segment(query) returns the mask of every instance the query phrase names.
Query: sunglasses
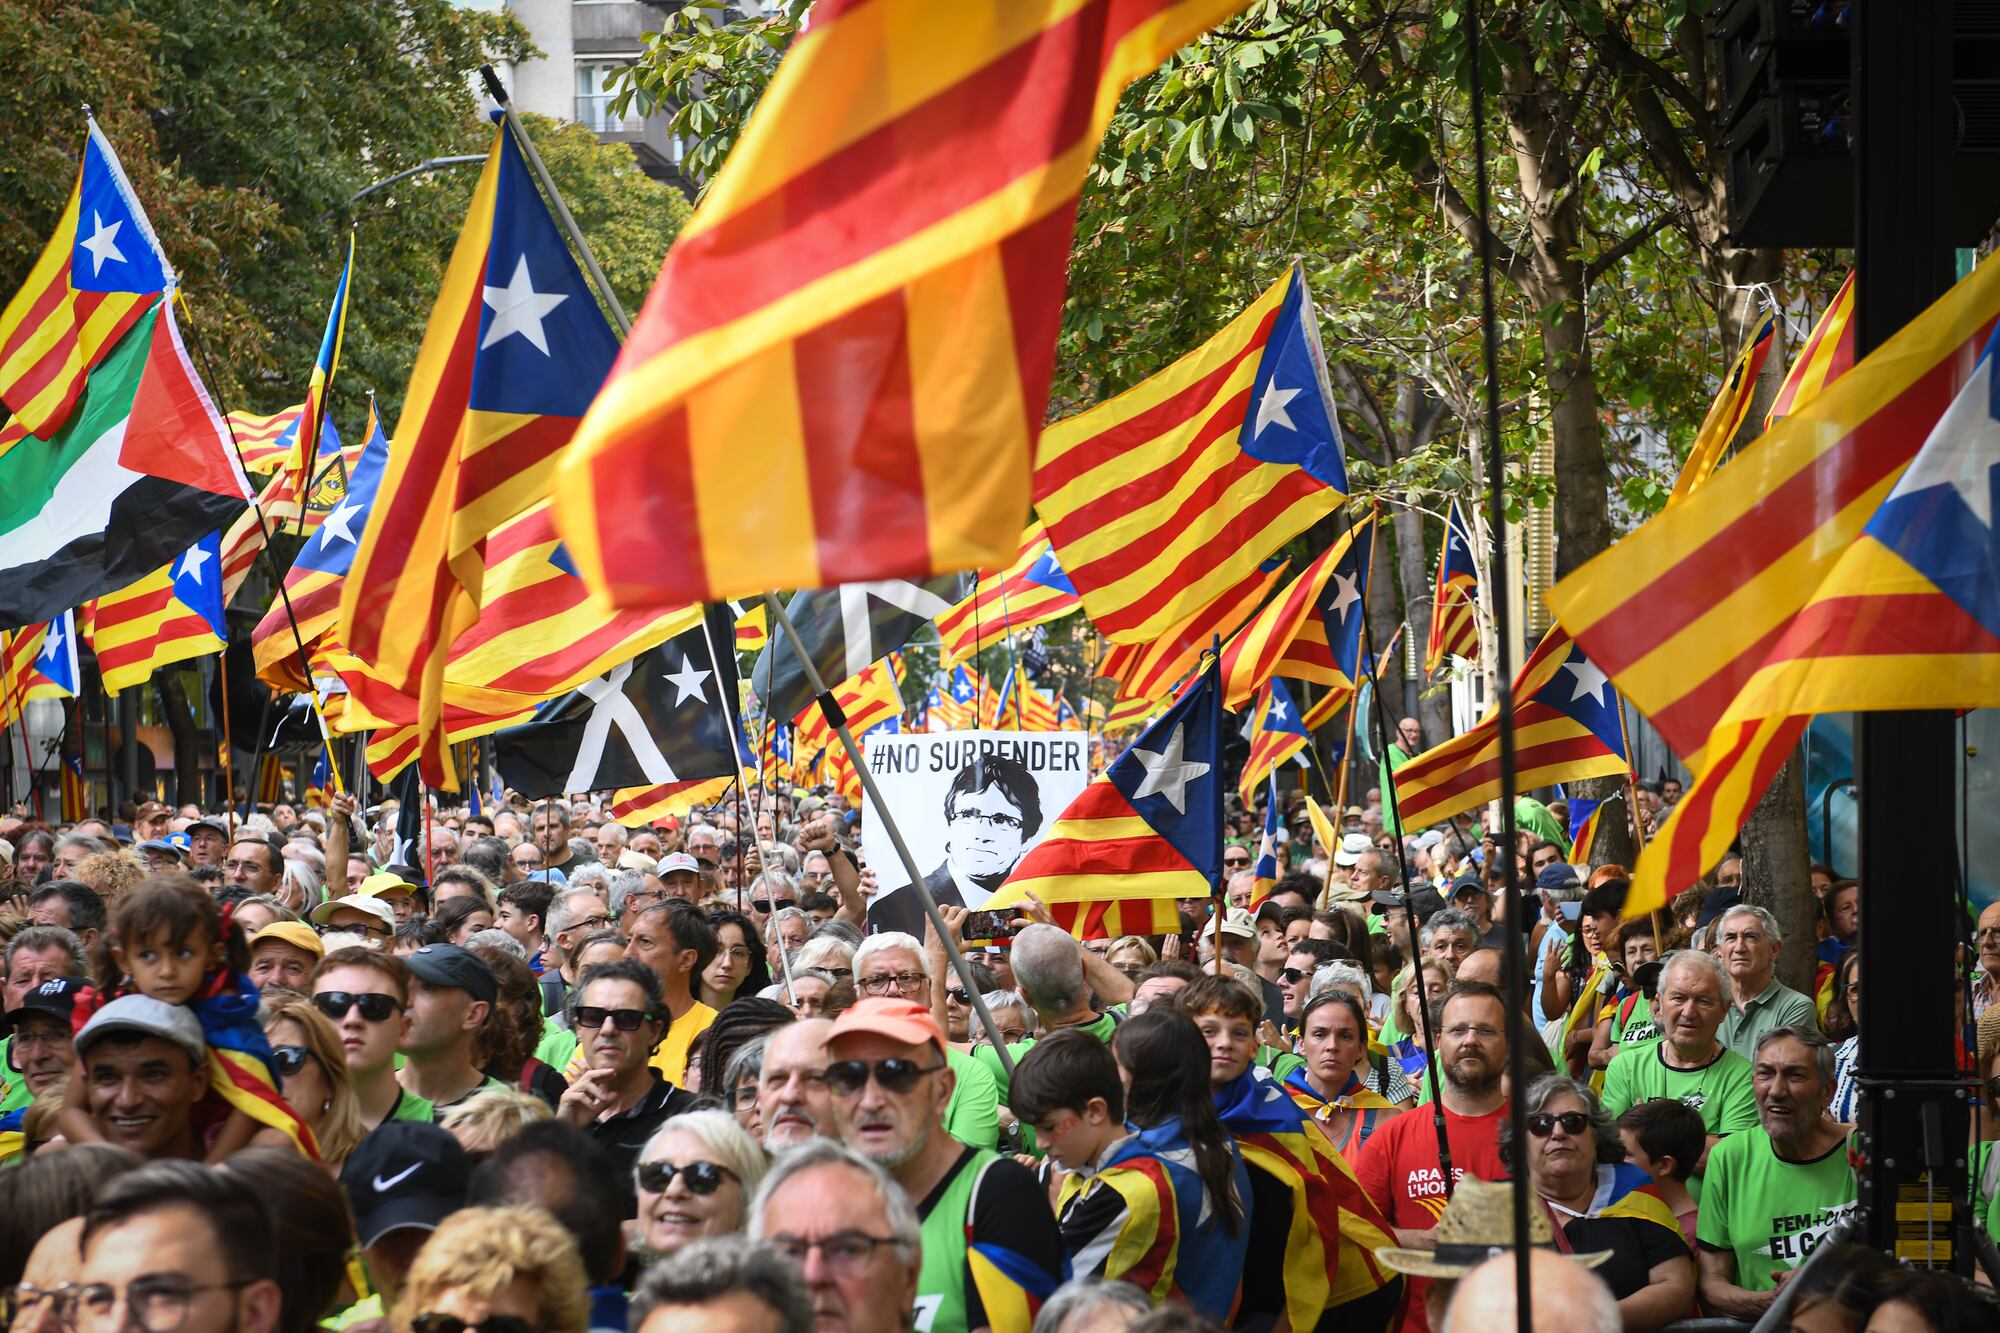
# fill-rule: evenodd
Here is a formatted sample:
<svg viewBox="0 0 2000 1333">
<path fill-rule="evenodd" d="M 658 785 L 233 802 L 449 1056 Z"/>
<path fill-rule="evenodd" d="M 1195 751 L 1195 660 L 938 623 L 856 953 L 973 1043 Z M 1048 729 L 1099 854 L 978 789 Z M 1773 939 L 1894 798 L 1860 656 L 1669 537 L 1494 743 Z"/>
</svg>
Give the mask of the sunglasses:
<svg viewBox="0 0 2000 1333">
<path fill-rule="evenodd" d="M 1558 1124 L 1565 1133 L 1573 1137 L 1581 1135 L 1591 1124 L 1590 1116 L 1582 1112 L 1567 1112 L 1559 1114 L 1540 1113 L 1529 1118 L 1528 1127 L 1532 1136 L 1539 1138 L 1548 1137 Z"/>
<path fill-rule="evenodd" d="M 951 1001 L 962 1006 L 969 1007 L 971 1002 L 969 992 L 960 987 L 949 987 L 946 992 Z"/>
<path fill-rule="evenodd" d="M 1296 984 L 1310 975 L 1303 970 L 1287 966 L 1280 971 L 1280 979 L 1287 984 Z"/>
<path fill-rule="evenodd" d="M 1223 862 L 1224 868 L 1243 869 L 1248 868 L 1252 862 L 1247 858 L 1225 858 Z"/>
<path fill-rule="evenodd" d="M 751 899 L 751 906 L 760 914 L 769 915 L 775 910 L 789 909 L 797 904 L 794 898 L 781 898 L 774 901 L 769 899 Z"/>
<path fill-rule="evenodd" d="M 540 1333 L 539 1325 L 516 1316 L 489 1314 L 482 1321 L 468 1322 L 456 1316 L 438 1313 L 425 1313 L 411 1320 L 412 1333 Z"/>
<path fill-rule="evenodd" d="M 272 1047 L 271 1052 L 271 1066 L 281 1078 L 292 1078 L 300 1072 L 312 1054 L 307 1047 L 296 1045 Z"/>
<path fill-rule="evenodd" d="M 342 991 L 329 991 L 316 994 L 313 998 L 313 1004 L 327 1019 L 337 1022 L 342 1021 L 351 1009 L 358 1006 L 363 1019 L 370 1022 L 384 1022 L 406 1006 L 392 995 L 381 993 L 350 993 Z"/>
<path fill-rule="evenodd" d="M 943 1068 L 943 1064 L 932 1066 L 920 1065 L 913 1060 L 892 1057 L 879 1061 L 848 1060 L 830 1063 L 826 1070 L 827 1082 L 835 1093 L 852 1096 L 862 1091 L 872 1076 L 875 1082 L 888 1093 L 901 1095 L 914 1087 L 918 1079 Z"/>
<path fill-rule="evenodd" d="M 655 1194 L 664 1193 L 675 1176 L 679 1175 L 690 1193 L 700 1196 L 713 1195 L 726 1179 L 735 1179 L 734 1173 L 715 1163 L 697 1161 L 680 1166 L 664 1162 L 645 1162 L 638 1165 L 636 1172 L 639 1188 Z"/>
<path fill-rule="evenodd" d="M 618 1030 L 625 1032 L 634 1032 L 652 1016 L 644 1011 L 629 1008 L 611 1009 L 593 1006 L 580 1006 L 576 1012 L 576 1026 L 583 1031 L 600 1030 L 608 1017 Z"/>
</svg>

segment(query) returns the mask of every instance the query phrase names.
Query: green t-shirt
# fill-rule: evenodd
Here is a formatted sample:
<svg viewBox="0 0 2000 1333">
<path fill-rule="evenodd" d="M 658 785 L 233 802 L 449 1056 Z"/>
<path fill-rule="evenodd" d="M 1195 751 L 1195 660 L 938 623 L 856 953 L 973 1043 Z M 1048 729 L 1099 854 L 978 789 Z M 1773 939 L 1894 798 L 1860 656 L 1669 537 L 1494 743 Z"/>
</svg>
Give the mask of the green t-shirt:
<svg viewBox="0 0 2000 1333">
<path fill-rule="evenodd" d="M 533 1053 L 543 1063 L 559 1071 L 566 1070 L 578 1044 L 575 1032 L 557 1025 L 551 1019 L 545 1018 L 541 1038 Z"/>
<path fill-rule="evenodd" d="M 1650 1002 L 1642 992 L 1630 997 L 1633 1002 L 1628 1012 L 1623 1000 L 1619 1001 L 1612 1018 L 1610 1037 L 1613 1045 L 1622 1047 L 1637 1046 L 1658 1040 L 1663 1034 L 1650 1009 Z"/>
<path fill-rule="evenodd" d="M 11 1038 L 0 1039 L 0 1115 L 5 1115 L 30 1104 L 33 1099 L 24 1077 L 14 1072 L 11 1066 Z"/>
<path fill-rule="evenodd" d="M 1758 1125 L 1753 1083 L 1753 1067 L 1749 1061 L 1724 1046 L 1710 1062 L 1695 1069 L 1676 1069 L 1667 1064 L 1664 1040 L 1620 1049 L 1606 1069 L 1601 1102 L 1614 1119 L 1639 1102 L 1661 1099 L 1675 1099 L 1701 1113 L 1709 1135 L 1729 1135 Z"/>
<path fill-rule="evenodd" d="M 1994 1142 L 1980 1142 L 1975 1158 L 1973 1173 L 1973 1199 L 1975 1206 L 1975 1221 L 1982 1220 L 1990 1237 L 2000 1244 L 2000 1174 L 1988 1176 Z"/>
<path fill-rule="evenodd" d="M 956 1077 L 954 1089 L 944 1113 L 943 1126 L 947 1133 L 970 1147 L 991 1150 L 997 1148 L 999 1131 L 999 1096 L 995 1077 L 981 1061 L 954 1048 L 946 1047 L 947 1064 Z"/>
<path fill-rule="evenodd" d="M 374 1293 L 357 1301 L 345 1309 L 321 1322 L 325 1327 L 336 1330 L 342 1330 L 356 1323 L 383 1317 L 385 1313 L 381 1295 Z"/>
<path fill-rule="evenodd" d="M 971 1055 L 993 1075 L 998 1103 L 1005 1104 L 1011 1084 L 1011 1076 L 996 1050 L 991 1045 L 981 1044 L 973 1048 Z M 1088 1023 L 1077 1026 L 1077 1030 L 1089 1033 L 1108 1045 L 1121 1018 L 1107 1011 Z M 1036 1043 L 1033 1039 L 1007 1045 L 1007 1055 L 1016 1065 Z"/>
<path fill-rule="evenodd" d="M 1856 1209 L 1857 1189 L 1844 1138 L 1812 1162 L 1793 1162 L 1780 1158 L 1761 1125 L 1726 1138 L 1710 1152 L 1696 1232 L 1701 1249 L 1734 1254 L 1737 1286 L 1752 1292 L 1775 1289 L 1777 1274 L 1800 1266 L 1829 1232 Z"/>
</svg>

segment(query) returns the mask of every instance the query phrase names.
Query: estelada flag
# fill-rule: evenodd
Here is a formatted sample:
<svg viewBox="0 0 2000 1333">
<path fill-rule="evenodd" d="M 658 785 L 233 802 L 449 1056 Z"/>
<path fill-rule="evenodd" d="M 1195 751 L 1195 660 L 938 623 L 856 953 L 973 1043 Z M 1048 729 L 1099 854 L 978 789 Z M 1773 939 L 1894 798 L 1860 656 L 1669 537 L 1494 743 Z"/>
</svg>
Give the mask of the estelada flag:
<svg viewBox="0 0 2000 1333">
<path fill-rule="evenodd" d="M 226 636 L 219 531 L 211 533 L 157 571 L 131 585 L 96 600 L 89 635 L 104 686 L 110 694 L 145 682 L 161 667 L 224 651 Z"/>
<path fill-rule="evenodd" d="M 1179 929 L 1176 899 L 1211 896 L 1221 875 L 1223 781 L 1219 674 L 1213 663 L 1195 685 L 1075 798 L 987 904 L 994 909 L 1023 902 L 1030 891 L 1048 905 L 1056 922 L 1081 938 Z M 1157 930 L 1140 928 L 1148 923 L 1166 922 Z"/>
<path fill-rule="evenodd" d="M 971 660 L 977 653 L 1008 638 L 1017 631 L 1052 621 L 1078 608 L 1082 603 L 1037 521 L 1022 534 L 1020 553 L 1007 569 L 982 572 L 972 592 L 935 620 L 942 644 L 941 655 L 945 663 Z"/>
<path fill-rule="evenodd" d="M 1274 676 L 1311 681 L 1349 692 L 1355 688 L 1360 675 L 1362 634 L 1375 533 L 1372 515 L 1343 533 L 1268 605 L 1233 635 L 1221 652 L 1226 706 L 1237 707 Z"/>
<path fill-rule="evenodd" d="M 1096 669 L 1097 676 L 1118 681 L 1118 699 L 1144 702 L 1169 698 L 1218 639 L 1226 640 L 1261 606 L 1289 566 L 1287 559 L 1274 558 L 1261 562 L 1232 589 L 1150 643 L 1109 645 Z"/>
<path fill-rule="evenodd" d="M 659 604 L 992 567 L 1010 561 L 1027 508 L 1031 451 L 1045 412 L 1077 197 L 1122 89 L 1245 2 L 1229 0 L 822 0 L 784 58 L 727 163 L 669 253 L 613 375 L 564 459 L 557 481 L 558 523 L 592 589 L 616 606 Z"/>
<path fill-rule="evenodd" d="M 1226 594 L 1283 543 L 1335 508 L 1348 488 L 1347 470 L 1314 310 L 1302 271 L 1296 264 L 1208 342 L 1122 395 L 1048 428 L 1038 449 L 1034 481 L 1035 507 L 1091 619 L 1106 638 L 1123 643 L 1147 643 Z"/>
<path fill-rule="evenodd" d="M 1279 765 L 1304 750 L 1311 740 L 1289 689 L 1283 680 L 1274 678 L 1265 682 L 1258 692 L 1253 712 L 1250 752 L 1239 780 L 1239 791 L 1247 803 L 1258 784 L 1274 774 Z"/>
<path fill-rule="evenodd" d="M 1444 540 L 1436 573 L 1425 659 L 1425 674 L 1433 673 L 1448 655 L 1476 661 L 1479 655 L 1479 637 L 1477 620 L 1478 576 L 1471 549 L 1471 531 L 1455 498 L 1449 506 Z"/>
</svg>

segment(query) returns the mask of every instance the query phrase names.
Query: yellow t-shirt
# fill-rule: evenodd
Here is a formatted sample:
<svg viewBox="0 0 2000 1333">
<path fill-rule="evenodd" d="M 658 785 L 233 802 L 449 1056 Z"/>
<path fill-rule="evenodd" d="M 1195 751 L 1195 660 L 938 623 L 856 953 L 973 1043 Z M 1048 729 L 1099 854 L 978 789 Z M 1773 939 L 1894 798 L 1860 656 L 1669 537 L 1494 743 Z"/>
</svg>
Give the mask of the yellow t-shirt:
<svg viewBox="0 0 2000 1333">
<path fill-rule="evenodd" d="M 684 1085 L 690 1050 L 694 1042 L 714 1021 L 717 1011 L 704 1003 L 697 1001 L 670 1025 L 660 1044 L 656 1047 L 651 1063 L 671 1083 L 677 1087 Z"/>
</svg>

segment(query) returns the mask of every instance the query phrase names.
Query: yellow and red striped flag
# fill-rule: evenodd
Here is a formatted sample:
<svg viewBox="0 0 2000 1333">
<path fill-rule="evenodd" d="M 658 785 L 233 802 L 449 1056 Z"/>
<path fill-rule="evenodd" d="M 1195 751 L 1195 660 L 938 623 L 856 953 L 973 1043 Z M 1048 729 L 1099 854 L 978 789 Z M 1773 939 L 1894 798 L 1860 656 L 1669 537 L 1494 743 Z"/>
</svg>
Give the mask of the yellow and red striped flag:
<svg viewBox="0 0 2000 1333">
<path fill-rule="evenodd" d="M 747 652 L 754 653 L 761 652 L 770 642 L 767 605 L 759 598 L 735 618 L 735 647 L 739 653 Z"/>
<path fill-rule="evenodd" d="M 1011 560 L 1028 503 L 1030 458 L 1046 405 L 1077 198 L 1121 89 L 1245 3 L 1233 0 L 822 0 L 789 50 L 733 152 L 668 256 L 616 368 L 564 456 L 556 481 L 559 525 L 592 588 L 614 606 L 660 604 L 993 567 Z"/>
<path fill-rule="evenodd" d="M 246 471 L 255 474 L 276 473 L 290 454 L 306 404 L 300 403 L 271 414 L 260 414 L 244 410 L 232 411 L 225 416 L 232 439 Z"/>
<path fill-rule="evenodd" d="M 1668 502 L 1682 498 L 1712 474 L 1747 415 L 1759 375 L 1775 339 L 1775 318 L 1767 318 L 1760 330 L 1740 352 L 1725 375 L 1717 395 L 1702 423 Z"/>
<path fill-rule="evenodd" d="M 971 660 L 976 653 L 1005 640 L 1013 632 L 1052 621 L 1078 608 L 1082 604 L 1048 541 L 1038 521 L 1023 532 L 1020 553 L 1007 569 L 982 572 L 972 592 L 935 620 L 941 639 L 943 664 Z"/>
<path fill-rule="evenodd" d="M 220 534 L 212 534 L 179 557 L 128 587 L 95 599 L 88 638 L 93 645 L 104 687 L 110 694 L 146 682 L 158 668 L 223 651 L 226 633 L 218 556 Z"/>
<path fill-rule="evenodd" d="M 1581 778 L 1628 774 L 1629 768 L 1617 691 L 1560 625 L 1553 626 L 1523 664 L 1513 682 L 1516 788 L 1522 791 Z M 1413 829 L 1450 818 L 1494 799 L 1502 787 L 1497 706 L 1472 728 L 1394 769 L 1396 811 L 1404 828 Z"/>
<path fill-rule="evenodd" d="M 1311 300 L 1296 265 L 1205 344 L 1124 394 L 1047 429 L 1038 450 L 1034 482 L 1036 510 L 1099 633 L 1118 643 L 1148 643 L 1225 595 L 1280 545 L 1337 506 L 1349 483 Z"/>
<path fill-rule="evenodd" d="M 1199 609 L 1197 613 L 1148 644 L 1111 644 L 1096 669 L 1096 676 L 1118 682 L 1118 698 L 1143 701 L 1166 699 L 1194 669 L 1204 651 L 1211 649 L 1219 638 L 1226 641 L 1262 604 L 1290 566 L 1287 560 L 1271 559 L 1257 567 L 1224 596 Z"/>
<path fill-rule="evenodd" d="M 1985 682 L 1985 671 L 1945 665 L 1935 641 L 1956 621 L 1927 609 L 1913 625 L 1904 612 L 1914 604 L 1937 608 L 1935 580 L 1916 572 L 1885 597 L 1877 584 L 1843 591 L 1832 580 L 1850 554 L 1879 563 L 1866 531 L 1946 408 L 1967 383 L 2000 310 L 2000 265 L 1983 264 L 1854 369 L 1820 391 L 1701 486 L 1565 580 L 1549 594 L 1550 605 L 1677 752 L 1686 755 L 1697 776 L 1635 866 L 1627 913 L 1648 911 L 1692 883 L 1719 858 L 1819 707 L 1916 707 L 1907 691 Z M 1822 687 L 1814 698 L 1789 686 L 1816 675 Z M 1899 705 L 1869 690 L 1906 690 Z"/>
<path fill-rule="evenodd" d="M 1281 679 L 1270 679 L 1259 688 L 1254 707 L 1250 750 L 1239 779 L 1239 791 L 1246 803 L 1252 802 L 1256 787 L 1272 775 L 1280 764 L 1303 751 L 1311 741 L 1289 689 Z"/>
<path fill-rule="evenodd" d="M 1301 575 L 1228 640 L 1221 653 L 1225 705 L 1236 708 L 1276 675 L 1352 691 L 1359 675 L 1361 640 L 1375 531 L 1372 515 L 1344 533 L 1302 571 Z"/>
<path fill-rule="evenodd" d="M 1473 557 L 1471 529 L 1456 499 L 1450 501 L 1444 540 L 1435 579 L 1424 667 L 1427 676 L 1436 671 L 1448 655 L 1476 661 L 1479 657 L 1480 643 L 1477 609 L 1479 586 L 1477 567 Z"/>
<path fill-rule="evenodd" d="M 1852 320 L 1854 297 L 1854 273 L 1850 273 L 1796 357 L 1764 422 L 1767 431 L 1782 418 L 1800 410 L 1823 389 L 1855 365 L 1855 346 Z"/>
<path fill-rule="evenodd" d="M 728 776 L 620 789 L 614 794 L 609 810 L 612 820 L 629 826 L 649 824 L 667 816 L 684 816 L 696 807 L 713 805 L 725 796 L 737 779 Z"/>
</svg>

